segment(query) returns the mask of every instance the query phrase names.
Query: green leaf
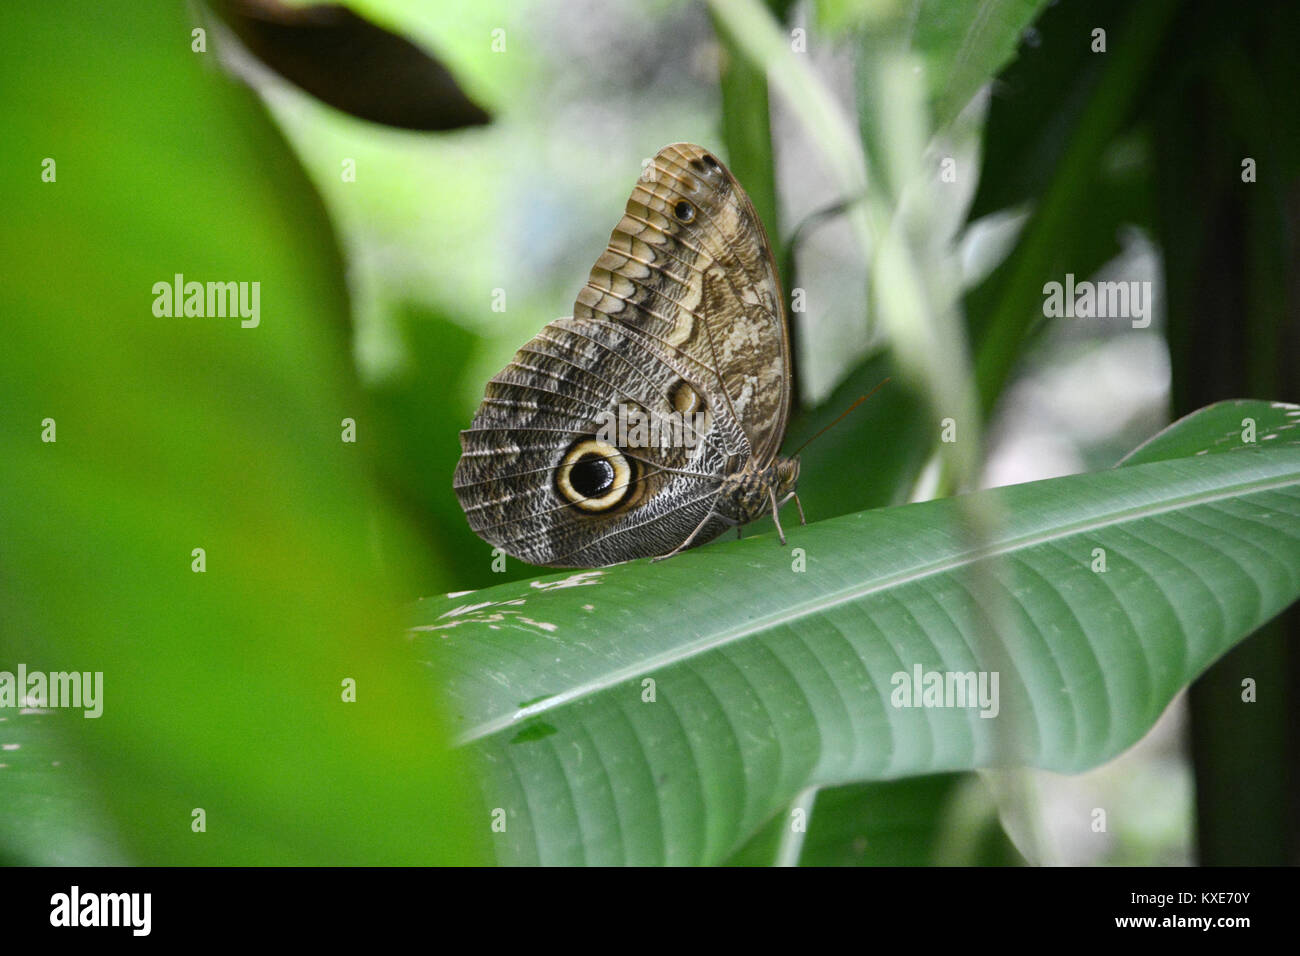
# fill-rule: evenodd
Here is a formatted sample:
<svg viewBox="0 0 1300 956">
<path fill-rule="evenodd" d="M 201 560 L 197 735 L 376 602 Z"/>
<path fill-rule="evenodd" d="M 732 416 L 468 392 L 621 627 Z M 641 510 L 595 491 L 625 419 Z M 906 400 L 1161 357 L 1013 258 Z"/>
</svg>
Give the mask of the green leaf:
<svg viewBox="0 0 1300 956">
<path fill-rule="evenodd" d="M 768 865 L 782 863 L 815 866 L 1013 865 L 1024 862 L 1001 828 L 993 798 L 976 774 L 939 774 L 875 783 L 861 783 L 823 789 L 807 799 L 807 807 L 800 806 L 777 814 L 741 851 L 726 862 L 730 865 Z M 804 814 L 798 822 L 805 832 L 795 829 L 795 812 Z"/>
<path fill-rule="evenodd" d="M 1258 452 L 1274 443 L 1284 445 L 1300 443 L 1300 406 L 1286 403 L 1254 400 L 1228 400 L 1205 407 L 1182 418 L 1127 455 L 1120 464 L 1129 465 L 1235 451 Z"/>
<path fill-rule="evenodd" d="M 0 865 L 104 866 L 125 864 L 131 861 L 121 850 L 109 811 L 81 762 L 68 747 L 68 727 L 60 725 L 64 719 L 81 719 L 79 712 L 71 715 L 35 708 L 0 709 L 0 797 L 6 810 L 0 816 Z"/>
<path fill-rule="evenodd" d="M 1045 0 L 982 0 L 978 3 L 955 5 L 939 0 L 921 4 L 916 16 L 916 46 L 925 56 L 929 81 L 935 93 L 935 119 L 938 129 L 947 126 L 987 82 L 1015 55 L 1024 32 L 1047 4 Z"/>
<path fill-rule="evenodd" d="M 869 45 L 903 40 L 922 56 L 935 128 L 944 129 L 999 70 L 1015 56 L 1025 31 L 1047 4 L 1047 0 L 981 0 L 977 3 L 954 4 L 939 0 L 918 0 L 914 3 L 881 3 L 874 0 L 818 0 L 814 5 L 818 27 L 834 37 L 851 31 Z"/>
<path fill-rule="evenodd" d="M 483 760 L 487 805 L 507 811 L 509 828 L 497 837 L 501 860 L 548 863 L 707 863 L 724 861 L 804 788 L 1012 763 L 1070 772 L 1097 766 L 1143 736 L 1175 694 L 1225 651 L 1300 595 L 1300 449 L 1280 444 L 1247 454 L 1193 456 L 1035 483 L 843 517 L 789 530 L 789 551 L 769 536 L 720 543 L 655 564 L 644 562 L 502 585 L 476 594 L 421 602 L 413 631 L 418 656 L 453 678 L 446 689 L 461 737 Z M 1000 705 L 996 719 L 982 719 L 973 708 L 895 708 L 890 698 L 916 667 L 925 672 L 999 672 Z M 971 505 L 1005 516 L 984 547 L 974 547 L 964 529 Z M 543 739 L 518 739 L 531 720 L 556 729 Z M 1106 573 L 1093 572 L 1099 547 L 1106 553 Z"/>
<path fill-rule="evenodd" d="M 719 80 L 722 101 L 721 122 L 727 162 L 732 173 L 742 183 L 765 229 L 777 263 L 783 262 L 782 237 L 777 214 L 776 182 L 771 134 L 769 101 L 766 72 L 745 58 L 724 22 L 714 14 L 713 23 L 723 56 Z M 789 288 L 788 276 L 783 275 L 783 288 Z"/>
</svg>

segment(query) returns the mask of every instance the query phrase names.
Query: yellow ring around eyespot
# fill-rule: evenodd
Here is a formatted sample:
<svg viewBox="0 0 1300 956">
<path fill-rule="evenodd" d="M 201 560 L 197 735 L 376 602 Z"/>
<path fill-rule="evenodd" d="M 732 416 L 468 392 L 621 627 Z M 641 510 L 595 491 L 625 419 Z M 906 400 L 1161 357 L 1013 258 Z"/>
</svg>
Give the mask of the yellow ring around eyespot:
<svg viewBox="0 0 1300 956">
<path fill-rule="evenodd" d="M 684 379 L 680 379 L 670 388 L 668 396 L 674 410 L 679 414 L 684 416 L 693 414 L 701 410 L 703 403 L 699 393 Z"/>
<path fill-rule="evenodd" d="M 577 443 L 569 449 L 559 467 L 556 480 L 559 489 L 568 502 L 585 511 L 598 512 L 609 510 L 623 501 L 631 491 L 631 468 L 622 453 L 615 447 L 598 439 L 591 438 Z M 598 498 L 585 497 L 574 488 L 570 480 L 570 473 L 574 465 L 583 457 L 590 454 L 604 458 L 614 470 L 614 478 L 610 491 Z"/>
</svg>

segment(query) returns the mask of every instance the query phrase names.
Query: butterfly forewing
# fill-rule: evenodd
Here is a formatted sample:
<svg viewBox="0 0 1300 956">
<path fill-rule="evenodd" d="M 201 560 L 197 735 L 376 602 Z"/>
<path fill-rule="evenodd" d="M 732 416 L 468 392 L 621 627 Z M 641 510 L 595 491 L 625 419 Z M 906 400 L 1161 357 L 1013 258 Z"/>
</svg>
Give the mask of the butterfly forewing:
<svg viewBox="0 0 1300 956">
<path fill-rule="evenodd" d="M 780 286 L 765 230 L 741 186 L 710 152 L 692 144 L 674 144 L 663 148 L 643 170 L 620 221 L 575 303 L 574 318 L 609 319 L 642 330 L 655 341 L 665 362 L 688 356 L 690 373 L 704 375 L 697 383 L 738 420 L 748 437 L 749 452 L 762 462 L 772 459 L 783 437 L 790 400 L 789 342 Z"/>
</svg>

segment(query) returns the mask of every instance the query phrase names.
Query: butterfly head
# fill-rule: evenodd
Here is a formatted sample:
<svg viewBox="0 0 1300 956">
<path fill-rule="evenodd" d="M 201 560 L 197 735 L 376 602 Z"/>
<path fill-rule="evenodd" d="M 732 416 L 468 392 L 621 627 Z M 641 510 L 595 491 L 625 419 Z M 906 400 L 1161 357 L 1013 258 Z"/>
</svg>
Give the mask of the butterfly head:
<svg viewBox="0 0 1300 956">
<path fill-rule="evenodd" d="M 800 463 L 798 458 L 783 458 L 777 457 L 770 468 L 774 493 L 778 501 L 783 501 L 796 491 L 800 470 Z"/>
</svg>

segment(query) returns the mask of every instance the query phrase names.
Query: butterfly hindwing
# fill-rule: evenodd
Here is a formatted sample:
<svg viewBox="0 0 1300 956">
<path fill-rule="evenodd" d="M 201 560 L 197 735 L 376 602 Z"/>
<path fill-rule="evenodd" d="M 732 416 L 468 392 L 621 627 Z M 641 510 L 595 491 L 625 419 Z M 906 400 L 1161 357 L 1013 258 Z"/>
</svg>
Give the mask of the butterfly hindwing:
<svg viewBox="0 0 1300 956">
<path fill-rule="evenodd" d="M 488 541 L 533 564 L 566 566 L 600 566 L 671 550 L 707 515 L 728 459 L 725 447 L 744 439 L 707 415 L 672 418 L 683 389 L 677 371 L 655 359 L 636 331 L 567 317 L 548 324 L 491 382 L 471 428 L 462 433 L 463 454 L 454 483 L 472 528 Z M 611 461 L 605 488 L 584 488 L 577 476 L 560 474 L 567 462 L 581 461 L 584 448 Z M 617 417 L 620 408 L 662 425 L 673 444 L 649 443 L 645 436 L 618 434 Z M 678 421 L 688 422 L 689 433 L 678 443 L 670 427 Z"/>
</svg>

